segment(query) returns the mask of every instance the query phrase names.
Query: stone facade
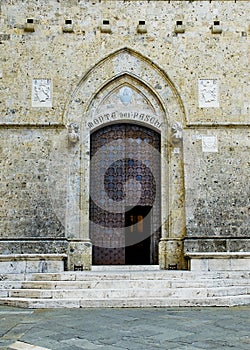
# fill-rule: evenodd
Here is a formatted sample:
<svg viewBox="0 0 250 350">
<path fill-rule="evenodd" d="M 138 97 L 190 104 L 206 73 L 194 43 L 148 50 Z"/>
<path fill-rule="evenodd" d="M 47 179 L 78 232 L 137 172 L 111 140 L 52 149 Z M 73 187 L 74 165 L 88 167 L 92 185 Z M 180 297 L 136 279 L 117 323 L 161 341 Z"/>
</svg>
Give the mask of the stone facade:
<svg viewBox="0 0 250 350">
<path fill-rule="evenodd" d="M 4 0 L 0 8 L 0 147 L 1 154 L 0 243 L 0 254 L 68 254 L 68 269 L 80 268 L 89 269 L 92 262 L 89 229 L 90 133 L 104 126 L 117 123 L 134 123 L 154 129 L 161 134 L 161 239 L 159 243 L 159 264 L 162 269 L 172 266 L 186 268 L 185 254 L 192 253 L 249 252 L 250 196 L 248 182 L 250 174 L 249 83 L 249 42 L 250 28 L 248 16 L 250 3 L 246 1 L 180 1 L 58 0 L 38 1 Z M 122 103 L 121 94 L 128 86 L 134 97 Z"/>
</svg>

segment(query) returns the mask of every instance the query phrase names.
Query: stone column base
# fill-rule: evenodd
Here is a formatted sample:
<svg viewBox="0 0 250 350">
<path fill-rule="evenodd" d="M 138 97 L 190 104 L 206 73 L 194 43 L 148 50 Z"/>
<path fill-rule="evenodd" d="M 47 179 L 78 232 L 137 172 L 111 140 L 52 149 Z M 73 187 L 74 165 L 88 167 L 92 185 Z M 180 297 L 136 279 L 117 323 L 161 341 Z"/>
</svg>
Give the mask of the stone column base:
<svg viewBox="0 0 250 350">
<path fill-rule="evenodd" d="M 90 241 L 71 241 L 70 243 L 69 241 L 68 252 L 68 270 L 72 271 L 91 270 L 92 264 L 92 245 Z"/>
<path fill-rule="evenodd" d="M 178 240 L 169 238 L 165 239 L 162 239 L 159 243 L 159 268 L 168 270 L 169 269 L 185 269 L 187 268 L 184 257 L 183 242 L 182 240 Z"/>
</svg>

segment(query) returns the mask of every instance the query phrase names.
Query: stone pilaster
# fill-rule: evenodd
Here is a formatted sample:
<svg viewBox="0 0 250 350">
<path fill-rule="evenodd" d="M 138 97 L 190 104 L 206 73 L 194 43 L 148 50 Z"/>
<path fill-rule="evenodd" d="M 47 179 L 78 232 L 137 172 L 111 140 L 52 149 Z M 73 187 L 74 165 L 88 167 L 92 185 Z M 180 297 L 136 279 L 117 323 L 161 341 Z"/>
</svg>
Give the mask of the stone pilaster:
<svg viewBox="0 0 250 350">
<path fill-rule="evenodd" d="M 186 263 L 184 256 L 184 244 L 182 239 L 166 238 L 165 239 L 161 239 L 161 240 L 159 244 L 159 268 L 162 269 L 185 269 L 187 268 Z"/>
<path fill-rule="evenodd" d="M 85 241 L 73 241 L 69 242 L 68 251 L 68 270 L 91 270 L 92 262 L 92 246 L 91 241 L 87 240 Z"/>
<path fill-rule="evenodd" d="M 163 238 L 162 238 L 159 243 L 159 268 L 162 269 L 166 269 L 166 258 L 167 254 L 166 249 L 166 242 L 167 240 Z"/>
</svg>

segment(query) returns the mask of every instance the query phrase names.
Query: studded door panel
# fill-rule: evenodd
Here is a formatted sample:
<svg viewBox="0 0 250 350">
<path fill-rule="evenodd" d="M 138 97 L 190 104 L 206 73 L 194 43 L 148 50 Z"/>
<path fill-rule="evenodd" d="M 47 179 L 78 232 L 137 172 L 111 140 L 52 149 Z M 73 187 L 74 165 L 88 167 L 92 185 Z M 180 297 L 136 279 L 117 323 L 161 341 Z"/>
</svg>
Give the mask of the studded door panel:
<svg viewBox="0 0 250 350">
<path fill-rule="evenodd" d="M 90 235 L 93 245 L 93 264 L 125 264 L 125 213 L 132 208 L 136 206 L 142 206 L 152 207 L 152 223 L 149 233 L 152 236 L 151 253 L 150 263 L 157 263 L 157 251 L 160 229 L 160 135 L 153 130 L 142 126 L 123 123 L 123 124 L 110 125 L 95 132 L 91 135 L 91 162 L 90 185 Z"/>
</svg>

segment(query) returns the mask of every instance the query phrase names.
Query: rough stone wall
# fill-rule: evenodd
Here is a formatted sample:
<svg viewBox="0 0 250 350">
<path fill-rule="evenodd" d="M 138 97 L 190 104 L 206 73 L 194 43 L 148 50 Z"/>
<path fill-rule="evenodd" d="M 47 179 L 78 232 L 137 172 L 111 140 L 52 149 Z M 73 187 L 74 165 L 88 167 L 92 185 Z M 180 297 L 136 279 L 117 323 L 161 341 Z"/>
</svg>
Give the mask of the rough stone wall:
<svg viewBox="0 0 250 350">
<path fill-rule="evenodd" d="M 250 190 L 248 184 L 250 176 L 250 134 L 249 129 L 245 128 L 215 128 L 207 130 L 205 129 L 193 130 L 187 130 L 185 138 L 185 158 L 186 206 L 187 226 L 186 231 L 188 239 L 185 243 L 186 251 L 201 252 L 206 252 L 249 251 L 250 247 L 249 235 L 250 213 Z M 218 152 L 202 152 L 202 138 L 209 135 L 216 136 L 218 141 Z"/>
<path fill-rule="evenodd" d="M 249 75 L 248 65 L 250 30 L 248 16 L 250 5 L 249 1 L 152 1 L 60 0 L 36 1 L 6 0 L 1 2 L 0 15 L 0 91 L 1 171 L 1 216 L 0 221 L 1 253 L 9 250 L 30 251 L 37 250 L 51 252 L 64 250 L 64 229 L 66 217 L 67 186 L 70 158 L 65 121 L 65 111 L 68 103 L 74 96 L 73 92 L 85 74 L 99 61 L 119 49 L 127 47 L 139 52 L 163 70 L 178 91 L 185 109 L 186 121 L 184 128 L 184 160 L 187 239 L 186 250 L 192 251 L 209 250 L 248 250 L 249 222 Z M 51 80 L 52 88 L 48 90 L 52 95 L 51 105 L 37 107 L 32 95 L 32 84 L 36 80 Z M 211 106 L 215 101 L 215 106 L 201 107 L 199 103 L 198 85 L 200 80 L 215 81 L 218 88 L 218 97 L 213 96 Z M 202 135 L 217 136 L 218 151 L 208 152 L 202 150 Z M 15 243 L 11 246 L 3 241 L 9 239 L 32 239 L 48 239 L 41 245 Z M 215 21 L 219 21 L 222 29 L 222 34 L 213 34 L 210 30 Z M 177 34 L 174 30 L 177 21 L 182 21 L 186 32 Z M 144 21 L 148 33 L 137 33 L 138 21 Z M 72 31 L 62 32 L 66 20 L 72 20 Z M 101 31 L 104 19 L 109 21 L 111 32 Z M 33 23 L 27 23 L 27 19 L 33 19 L 34 32 L 30 31 Z M 206 243 L 200 238 L 209 238 Z M 91 94 L 89 101 L 95 96 Z"/>
<path fill-rule="evenodd" d="M 249 104 L 248 91 L 248 45 L 249 25 L 247 17 L 250 5 L 245 1 L 144 1 L 101 1 L 97 0 L 75 1 L 61 0 L 37 1 L 5 0 L 1 6 L 0 36 L 1 46 L 1 94 L 2 98 L 1 121 L 11 123 L 37 123 L 50 122 L 57 123 L 62 121 L 65 104 L 81 77 L 98 61 L 116 50 L 125 46 L 139 52 L 163 68 L 179 91 L 185 105 L 188 122 L 209 123 L 248 122 Z M 53 109 L 31 109 L 31 89 L 32 79 L 45 78 L 53 80 Z M 202 79 L 219 79 L 220 99 L 220 108 L 200 109 L 197 104 L 197 80 Z M 212 34 L 210 28 L 217 18 L 220 22 L 223 34 Z M 175 22 L 181 20 L 186 28 L 185 34 L 174 34 Z M 63 33 L 62 29 L 66 20 L 72 19 L 74 33 Z M 104 19 L 110 21 L 111 34 L 99 31 Z M 25 32 L 24 27 L 27 19 L 33 19 L 35 32 Z M 147 28 L 146 34 L 137 33 L 138 20 L 144 20 Z"/>
<path fill-rule="evenodd" d="M 58 147 L 61 137 L 62 130 L 39 129 L 38 128 L 4 128 L 0 129 L 1 169 L 0 229 L 2 241 L 0 247 L 0 253 L 5 254 L 9 252 L 22 253 L 31 253 L 40 252 L 52 253 L 58 251 L 53 242 L 57 240 L 60 247 L 60 242 L 64 237 L 64 218 L 66 207 L 66 201 L 67 173 L 62 172 L 62 163 L 67 164 L 67 154 L 62 154 L 63 150 L 61 146 L 58 153 Z M 26 240 L 34 242 L 29 244 L 25 244 Z M 11 240 L 13 243 L 5 243 L 6 240 Z M 19 240 L 24 242 L 15 242 Z"/>
</svg>

